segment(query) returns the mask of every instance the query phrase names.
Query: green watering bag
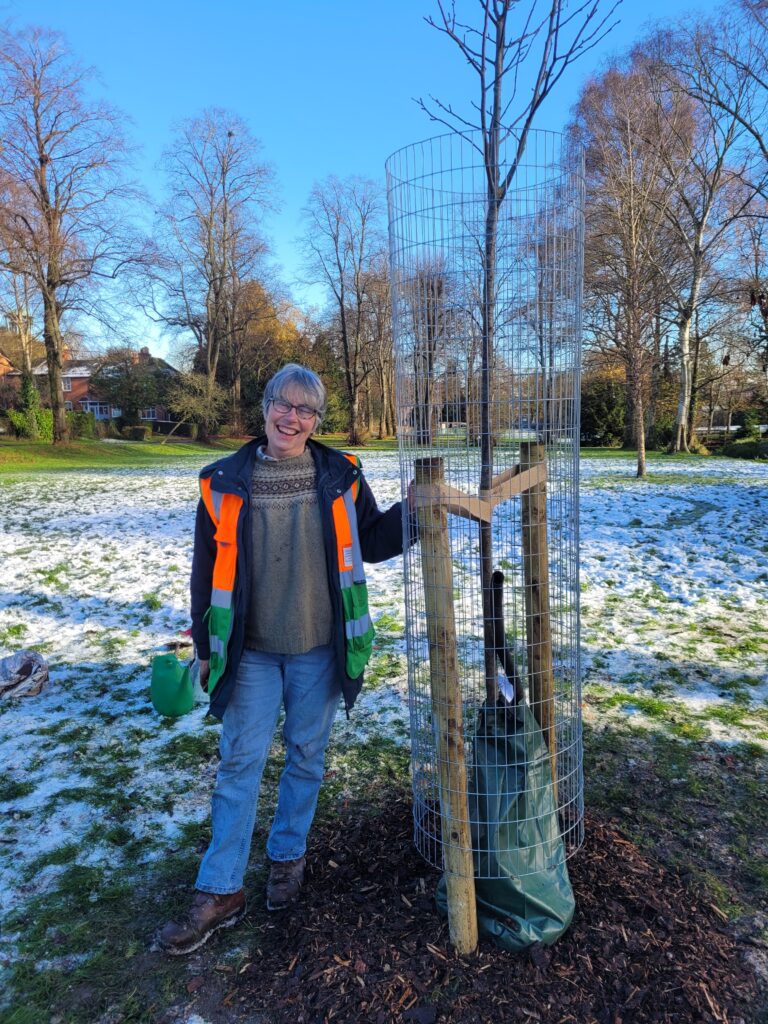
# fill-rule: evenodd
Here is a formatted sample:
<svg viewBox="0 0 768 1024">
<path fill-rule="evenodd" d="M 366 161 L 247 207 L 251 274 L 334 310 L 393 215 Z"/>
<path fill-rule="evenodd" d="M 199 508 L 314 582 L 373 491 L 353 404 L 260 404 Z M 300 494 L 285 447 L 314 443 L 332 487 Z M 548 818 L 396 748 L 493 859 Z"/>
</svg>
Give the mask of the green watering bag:
<svg viewBox="0 0 768 1024">
<path fill-rule="evenodd" d="M 515 952 L 539 943 L 549 946 L 561 936 L 571 921 L 576 906 L 566 866 L 564 845 L 561 837 L 548 751 L 538 724 L 528 706 L 522 703 L 512 707 L 482 707 L 473 739 L 473 757 L 470 769 L 469 813 L 472 827 L 478 931 L 502 948 Z M 447 913 L 447 898 L 444 876 L 439 882 L 436 897 L 440 911 Z"/>
<path fill-rule="evenodd" d="M 171 717 L 178 717 L 191 711 L 195 703 L 195 688 L 189 665 L 181 663 L 174 653 L 156 655 L 152 662 L 151 689 L 151 699 L 156 711 L 162 716 Z"/>
</svg>

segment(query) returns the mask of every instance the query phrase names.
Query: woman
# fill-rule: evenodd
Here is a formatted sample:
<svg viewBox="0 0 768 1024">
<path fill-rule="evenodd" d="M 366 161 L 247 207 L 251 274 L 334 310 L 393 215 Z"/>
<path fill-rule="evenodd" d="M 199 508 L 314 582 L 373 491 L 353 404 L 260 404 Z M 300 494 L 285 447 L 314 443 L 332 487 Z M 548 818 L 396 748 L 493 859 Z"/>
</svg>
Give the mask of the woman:
<svg viewBox="0 0 768 1024">
<path fill-rule="evenodd" d="M 243 882 L 255 820 L 260 781 L 281 708 L 285 709 L 285 764 L 279 784 L 278 803 L 266 846 L 271 865 L 267 887 L 267 909 L 281 910 L 297 898 L 304 876 L 306 842 L 323 776 L 325 752 L 340 695 L 348 712 L 358 695 L 373 639 L 362 561 L 380 562 L 403 552 L 402 502 L 381 513 L 356 459 L 310 439 L 326 408 L 326 391 L 317 374 L 301 366 L 288 363 L 268 382 L 263 399 L 265 435 L 201 471 L 191 582 L 192 630 L 203 685 L 211 695 L 211 713 L 222 719 L 221 759 L 212 800 L 212 840 L 199 869 L 194 900 L 183 920 L 168 922 L 159 935 L 160 946 L 171 955 L 182 955 L 199 948 L 216 929 L 235 924 L 246 912 Z"/>
</svg>

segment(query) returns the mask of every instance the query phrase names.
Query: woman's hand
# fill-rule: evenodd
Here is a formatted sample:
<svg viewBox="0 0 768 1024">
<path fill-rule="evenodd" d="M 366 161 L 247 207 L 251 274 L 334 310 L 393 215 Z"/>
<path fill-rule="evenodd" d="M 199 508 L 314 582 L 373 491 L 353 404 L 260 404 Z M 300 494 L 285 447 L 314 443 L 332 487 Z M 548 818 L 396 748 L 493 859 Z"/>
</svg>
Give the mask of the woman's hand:
<svg viewBox="0 0 768 1024">
<path fill-rule="evenodd" d="M 209 660 L 198 659 L 199 673 L 199 678 L 200 684 L 204 692 L 208 693 L 208 687 L 207 685 L 210 674 L 210 664 Z"/>
</svg>

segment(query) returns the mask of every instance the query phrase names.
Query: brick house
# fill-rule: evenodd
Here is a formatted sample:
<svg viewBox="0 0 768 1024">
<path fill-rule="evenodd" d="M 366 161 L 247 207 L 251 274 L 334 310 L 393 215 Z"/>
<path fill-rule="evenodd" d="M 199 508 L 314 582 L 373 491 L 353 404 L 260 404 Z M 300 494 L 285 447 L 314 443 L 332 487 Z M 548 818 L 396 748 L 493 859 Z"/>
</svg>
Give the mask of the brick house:
<svg viewBox="0 0 768 1024">
<path fill-rule="evenodd" d="M 123 412 L 119 407 L 109 404 L 98 392 L 98 388 L 92 384 L 91 378 L 104 364 L 104 358 L 92 358 L 74 359 L 64 358 L 62 362 L 62 384 L 66 411 L 92 412 L 96 420 L 106 421 L 120 416 Z M 176 376 L 179 372 L 163 359 L 151 356 L 148 348 L 144 347 L 136 355 L 136 362 L 145 362 L 167 374 Z M 165 407 L 157 405 L 140 411 L 140 419 L 152 424 L 171 421 L 172 417 Z M 39 386 L 47 380 L 48 374 L 47 362 L 43 361 L 33 367 L 32 373 Z M 8 374 L 9 378 L 20 382 L 21 374 L 13 369 Z"/>
</svg>

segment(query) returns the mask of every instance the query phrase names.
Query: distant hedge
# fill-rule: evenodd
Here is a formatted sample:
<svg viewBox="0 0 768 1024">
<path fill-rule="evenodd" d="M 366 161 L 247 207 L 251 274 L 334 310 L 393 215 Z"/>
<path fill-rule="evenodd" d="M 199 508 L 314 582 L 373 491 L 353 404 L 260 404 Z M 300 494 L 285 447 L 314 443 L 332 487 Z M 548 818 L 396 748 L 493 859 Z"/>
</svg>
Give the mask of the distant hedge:
<svg viewBox="0 0 768 1024">
<path fill-rule="evenodd" d="M 736 440 L 723 446 L 720 450 L 719 454 L 730 457 L 749 459 L 768 459 L 768 439 L 758 440 L 746 438 L 741 440 Z"/>
<path fill-rule="evenodd" d="M 139 441 L 143 441 L 147 440 L 151 437 L 152 431 L 151 426 L 145 425 L 134 425 L 132 426 L 124 427 L 122 432 L 124 437 L 130 440 Z"/>
<path fill-rule="evenodd" d="M 77 439 L 92 439 L 98 437 L 98 433 L 94 412 L 68 411 L 66 417 L 70 437 Z"/>
<path fill-rule="evenodd" d="M 196 439 L 198 432 L 198 427 L 197 423 L 189 422 L 177 423 L 169 421 L 155 421 L 154 426 L 154 433 L 160 435 L 166 435 L 171 434 L 175 437 L 181 438 Z"/>
<path fill-rule="evenodd" d="M 7 410 L 5 414 L 16 437 L 26 439 L 35 439 L 48 442 L 53 442 L 53 420 L 52 411 L 47 408 L 34 408 L 27 410 Z"/>
</svg>

